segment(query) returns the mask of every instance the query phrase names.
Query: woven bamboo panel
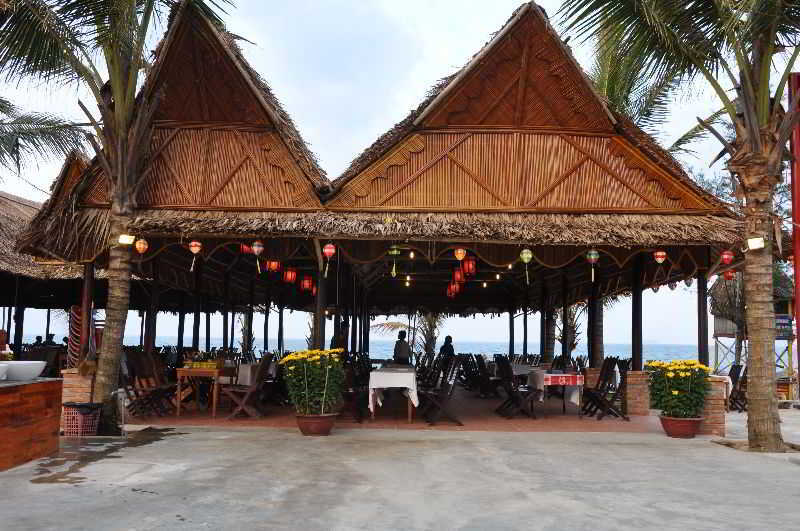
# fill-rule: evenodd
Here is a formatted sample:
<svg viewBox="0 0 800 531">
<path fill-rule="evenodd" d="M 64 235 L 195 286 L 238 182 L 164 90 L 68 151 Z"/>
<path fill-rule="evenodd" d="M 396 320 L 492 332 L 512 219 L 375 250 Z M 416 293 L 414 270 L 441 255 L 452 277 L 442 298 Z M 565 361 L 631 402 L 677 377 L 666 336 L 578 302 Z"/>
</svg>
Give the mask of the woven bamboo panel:
<svg viewBox="0 0 800 531">
<path fill-rule="evenodd" d="M 484 58 L 480 64 L 465 77 L 444 104 L 425 120 L 425 127 L 439 127 L 456 125 L 521 126 L 576 128 L 586 131 L 613 132 L 608 116 L 581 77 L 582 73 L 563 51 L 555 35 L 547 31 L 544 21 L 531 10 Z"/>
<path fill-rule="evenodd" d="M 598 135 L 552 134 L 537 132 L 483 132 L 453 131 L 411 136 L 393 151 L 350 181 L 328 205 L 335 207 L 403 209 L 420 207 L 450 210 L 495 209 L 546 211 L 655 211 L 701 208 L 707 204 L 691 190 L 683 188 L 666 172 L 635 159 L 629 150 L 620 148 L 620 139 Z"/>
</svg>

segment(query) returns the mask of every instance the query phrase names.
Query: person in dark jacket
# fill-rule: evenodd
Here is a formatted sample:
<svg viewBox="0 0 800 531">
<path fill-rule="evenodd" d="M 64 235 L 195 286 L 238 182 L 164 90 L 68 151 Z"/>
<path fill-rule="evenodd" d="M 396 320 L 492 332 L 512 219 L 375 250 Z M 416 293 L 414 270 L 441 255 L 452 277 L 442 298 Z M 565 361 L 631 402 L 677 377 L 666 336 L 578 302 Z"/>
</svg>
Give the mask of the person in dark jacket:
<svg viewBox="0 0 800 531">
<path fill-rule="evenodd" d="M 393 359 L 394 363 L 405 365 L 410 365 L 410 357 L 411 359 L 410 347 L 406 339 L 406 330 L 401 330 L 398 334 L 398 339 L 395 344 L 394 348 Z"/>
<path fill-rule="evenodd" d="M 454 348 L 452 344 L 452 337 L 449 335 L 445 337 L 444 344 L 440 347 L 439 354 L 442 355 L 451 354 L 449 355 L 454 355 Z"/>
</svg>

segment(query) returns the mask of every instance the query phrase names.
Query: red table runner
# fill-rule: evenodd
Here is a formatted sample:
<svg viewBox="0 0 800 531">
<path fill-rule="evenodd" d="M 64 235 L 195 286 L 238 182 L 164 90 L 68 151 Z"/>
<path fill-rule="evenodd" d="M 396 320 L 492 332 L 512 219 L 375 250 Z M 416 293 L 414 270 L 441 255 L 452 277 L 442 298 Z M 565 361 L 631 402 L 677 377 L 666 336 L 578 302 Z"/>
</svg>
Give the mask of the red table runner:
<svg viewBox="0 0 800 531">
<path fill-rule="evenodd" d="M 544 386 L 571 386 L 584 385 L 584 376 L 579 374 L 544 374 Z"/>
</svg>

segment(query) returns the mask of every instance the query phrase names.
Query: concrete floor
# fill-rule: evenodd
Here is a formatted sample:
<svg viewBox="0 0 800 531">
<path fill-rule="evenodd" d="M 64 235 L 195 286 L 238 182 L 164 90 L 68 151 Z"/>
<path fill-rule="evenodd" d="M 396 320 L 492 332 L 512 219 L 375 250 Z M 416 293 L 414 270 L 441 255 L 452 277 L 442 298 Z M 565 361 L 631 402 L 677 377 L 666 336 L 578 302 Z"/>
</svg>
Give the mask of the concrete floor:
<svg viewBox="0 0 800 531">
<path fill-rule="evenodd" d="M 330 438 L 303 438 L 294 429 L 244 428 L 227 429 L 179 427 L 143 431 L 124 442 L 90 441 L 79 444 L 65 442 L 61 455 L 0 473 L 0 530 L 299 529 L 554 529 L 611 529 L 797 530 L 800 454 L 764 455 L 740 452 L 710 443 L 708 439 L 675 440 L 653 433 L 499 433 L 483 432 L 338 429 Z M 800 434 L 800 411 L 785 413 L 784 431 Z"/>
</svg>

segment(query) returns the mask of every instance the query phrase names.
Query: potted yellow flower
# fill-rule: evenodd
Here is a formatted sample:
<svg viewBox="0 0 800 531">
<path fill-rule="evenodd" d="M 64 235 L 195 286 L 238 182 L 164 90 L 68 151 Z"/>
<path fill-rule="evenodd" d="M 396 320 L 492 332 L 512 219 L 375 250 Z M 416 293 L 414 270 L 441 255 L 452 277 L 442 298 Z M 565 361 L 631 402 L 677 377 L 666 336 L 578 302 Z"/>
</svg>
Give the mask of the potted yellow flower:
<svg viewBox="0 0 800 531">
<path fill-rule="evenodd" d="M 710 369 L 695 360 L 674 360 L 669 362 L 653 361 L 647 363 L 646 369 L 649 373 L 649 385 L 652 408 L 663 410 L 660 419 L 663 428 L 668 436 L 680 438 L 693 438 L 699 429 L 706 396 L 710 389 L 709 375 Z"/>
<path fill-rule="evenodd" d="M 284 375 L 290 399 L 295 407 L 297 424 L 303 435 L 329 435 L 341 407 L 344 382 L 343 361 L 341 357 L 342 349 L 310 350 L 294 352 L 281 359 L 279 363 L 284 367 Z"/>
</svg>

